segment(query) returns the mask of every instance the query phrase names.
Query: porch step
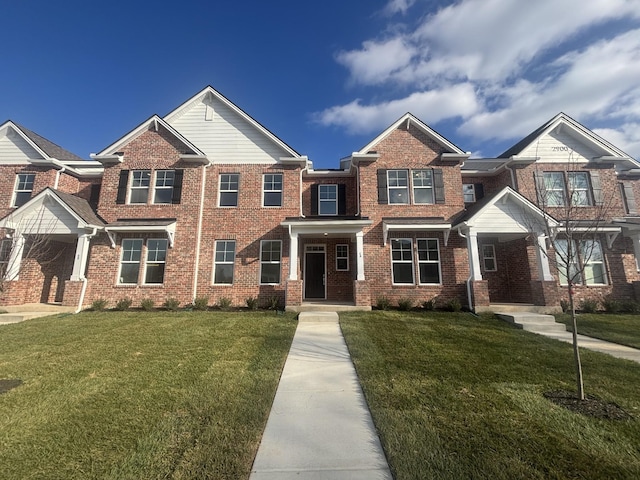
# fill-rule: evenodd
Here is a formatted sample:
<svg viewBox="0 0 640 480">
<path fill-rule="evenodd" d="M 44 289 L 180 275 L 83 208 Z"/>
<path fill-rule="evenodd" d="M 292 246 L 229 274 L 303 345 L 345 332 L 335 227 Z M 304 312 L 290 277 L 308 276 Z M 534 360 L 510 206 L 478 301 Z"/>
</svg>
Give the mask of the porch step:
<svg viewBox="0 0 640 480">
<path fill-rule="evenodd" d="M 71 313 L 75 311 L 75 307 L 64 306 L 53 304 L 24 304 L 24 305 L 1 307 L 8 313 L 0 314 L 0 325 L 7 324 L 17 323 L 34 318 L 49 316 L 64 313 Z"/>
<path fill-rule="evenodd" d="M 524 330 L 535 332 L 562 332 L 566 331 L 566 325 L 556 322 L 554 316 L 529 312 L 504 312 L 495 314 L 503 320 L 507 321 Z"/>
<path fill-rule="evenodd" d="M 504 303 L 500 304 L 494 303 L 488 306 L 480 306 L 476 307 L 476 312 L 486 311 L 491 312 L 514 313 L 527 313 L 550 314 L 562 313 L 562 310 L 560 306 L 542 306 L 530 304 L 516 303 Z"/>
<path fill-rule="evenodd" d="M 303 312 L 336 312 L 359 311 L 370 311 L 372 306 L 357 306 L 350 303 L 335 303 L 313 302 L 305 302 L 301 305 L 297 306 L 286 306 L 284 310 L 298 313 Z"/>
</svg>

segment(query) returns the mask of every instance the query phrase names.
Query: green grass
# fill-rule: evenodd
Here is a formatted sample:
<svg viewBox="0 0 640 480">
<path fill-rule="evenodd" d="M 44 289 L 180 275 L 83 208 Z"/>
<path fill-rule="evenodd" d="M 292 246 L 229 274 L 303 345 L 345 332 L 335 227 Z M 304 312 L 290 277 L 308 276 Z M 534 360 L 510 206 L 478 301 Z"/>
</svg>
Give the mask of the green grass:
<svg viewBox="0 0 640 480">
<path fill-rule="evenodd" d="M 599 420 L 573 413 L 546 400 L 541 393 L 554 389 L 575 390 L 571 346 L 520 330 L 493 318 L 476 318 L 469 314 L 377 312 L 340 314 L 342 328 L 385 450 L 396 479 L 587 479 L 640 479 L 640 365 L 583 349 L 582 359 L 587 393 L 618 404 L 636 418 L 626 421 Z"/>
<path fill-rule="evenodd" d="M 640 349 L 640 315 L 628 314 L 578 314 L 577 319 L 578 333 L 589 336 Z M 557 320 L 567 325 L 569 331 L 573 331 L 570 314 L 555 315 Z"/>
<path fill-rule="evenodd" d="M 261 313 L 181 312 L 95 312 L 69 316 L 51 317 L 0 327 L 0 378 L 22 379 L 24 384 L 0 396 L 0 478 L 5 480 L 33 478 L 96 479 L 239 479 L 248 477 L 295 328 L 295 317 Z"/>
</svg>

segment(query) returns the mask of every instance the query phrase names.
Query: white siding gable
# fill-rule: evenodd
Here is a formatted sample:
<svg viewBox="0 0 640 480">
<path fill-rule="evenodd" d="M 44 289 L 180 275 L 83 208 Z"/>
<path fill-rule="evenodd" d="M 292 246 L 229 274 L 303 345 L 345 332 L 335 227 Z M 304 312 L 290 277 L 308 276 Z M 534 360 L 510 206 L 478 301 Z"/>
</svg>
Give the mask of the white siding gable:
<svg viewBox="0 0 640 480">
<path fill-rule="evenodd" d="M 567 128 L 560 126 L 539 138 L 521 153 L 518 155 L 524 157 L 540 157 L 539 163 L 585 163 L 590 161 L 595 157 L 608 154 L 605 150 L 597 151 L 593 143 L 587 140 L 572 132 Z"/>
<path fill-rule="evenodd" d="M 28 164 L 32 160 L 42 160 L 43 156 L 39 153 L 21 136 L 7 129 L 4 135 L 0 135 L 0 164 Z"/>
<path fill-rule="evenodd" d="M 280 157 L 290 157 L 291 154 L 278 145 L 217 98 L 208 95 L 202 99 L 196 101 L 177 116 L 167 122 L 207 155 L 212 160 L 216 163 L 262 163 L 271 164 L 277 162 Z"/>
<path fill-rule="evenodd" d="M 487 207 L 474 221 L 474 229 L 479 233 L 524 233 L 530 231 L 537 219 L 531 214 L 525 210 L 521 204 L 511 200 L 505 202 L 499 201 L 494 204 Z"/>
<path fill-rule="evenodd" d="M 43 197 L 40 201 L 36 201 L 18 216 L 13 218 L 10 217 L 7 222 L 7 227 L 16 229 L 25 234 L 38 234 L 42 235 L 55 234 L 78 234 L 84 232 L 84 229 L 80 227 L 77 219 L 59 203 Z"/>
</svg>

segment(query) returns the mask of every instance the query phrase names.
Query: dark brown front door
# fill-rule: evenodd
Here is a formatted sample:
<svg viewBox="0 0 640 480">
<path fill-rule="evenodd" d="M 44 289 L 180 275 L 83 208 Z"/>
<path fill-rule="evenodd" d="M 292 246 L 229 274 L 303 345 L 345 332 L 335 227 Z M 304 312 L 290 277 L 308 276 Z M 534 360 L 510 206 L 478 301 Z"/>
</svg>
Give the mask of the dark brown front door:
<svg viewBox="0 0 640 480">
<path fill-rule="evenodd" d="M 305 299 L 325 299 L 325 251 L 307 251 L 305 255 L 305 273 L 304 277 L 305 291 Z"/>
</svg>

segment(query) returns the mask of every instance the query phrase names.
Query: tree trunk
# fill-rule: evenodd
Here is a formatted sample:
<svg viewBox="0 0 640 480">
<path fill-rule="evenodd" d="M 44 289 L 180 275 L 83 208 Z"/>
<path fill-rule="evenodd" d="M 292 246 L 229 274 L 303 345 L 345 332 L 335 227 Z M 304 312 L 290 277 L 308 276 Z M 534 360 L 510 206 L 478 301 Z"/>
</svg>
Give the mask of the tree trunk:
<svg viewBox="0 0 640 480">
<path fill-rule="evenodd" d="M 578 398 L 583 401 L 585 397 L 584 392 L 584 387 L 581 363 L 580 355 L 578 345 L 578 339 L 576 314 L 573 293 L 573 287 L 571 283 L 569 283 L 568 290 L 571 313 L 572 327 L 572 340 L 573 348 L 576 379 Z"/>
</svg>

